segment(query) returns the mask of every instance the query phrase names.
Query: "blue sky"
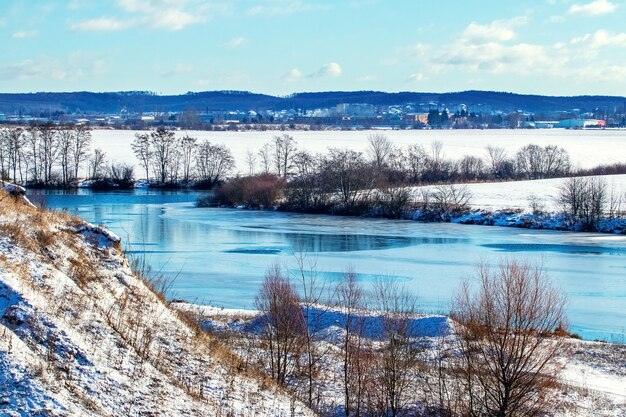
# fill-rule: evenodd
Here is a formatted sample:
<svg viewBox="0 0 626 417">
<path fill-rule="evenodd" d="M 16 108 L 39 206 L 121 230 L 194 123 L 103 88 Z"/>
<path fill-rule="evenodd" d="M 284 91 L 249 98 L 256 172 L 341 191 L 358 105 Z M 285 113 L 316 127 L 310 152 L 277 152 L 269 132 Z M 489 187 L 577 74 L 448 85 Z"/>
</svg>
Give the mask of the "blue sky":
<svg viewBox="0 0 626 417">
<path fill-rule="evenodd" d="M 0 92 L 148 90 L 163 94 L 230 89 L 282 95 L 300 91 L 361 90 L 446 92 L 473 89 L 556 95 L 603 94 L 626 96 L 626 3 L 614 0 L 421 1 L 416 0 L 228 0 L 218 1 L 182 0 L 0 0 Z"/>
</svg>

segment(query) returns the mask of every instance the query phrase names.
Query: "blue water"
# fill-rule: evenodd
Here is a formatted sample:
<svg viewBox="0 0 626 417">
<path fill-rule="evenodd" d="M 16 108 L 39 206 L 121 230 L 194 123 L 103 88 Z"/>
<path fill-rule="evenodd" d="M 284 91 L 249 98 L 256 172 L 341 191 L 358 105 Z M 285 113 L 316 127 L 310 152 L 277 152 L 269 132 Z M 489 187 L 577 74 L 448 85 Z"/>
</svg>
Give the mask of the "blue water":
<svg viewBox="0 0 626 417">
<path fill-rule="evenodd" d="M 68 210 L 91 222 L 105 225 L 124 238 L 124 247 L 132 257 L 144 258 L 155 274 L 162 274 L 173 280 L 170 296 L 195 302 L 252 309 L 255 296 L 266 269 L 278 261 L 292 271 L 296 271 L 296 253 L 306 253 L 307 265 L 316 264 L 315 269 L 330 281 L 337 280 L 347 268 L 353 268 L 366 288 L 380 276 L 393 276 L 417 293 L 421 309 L 426 312 L 448 312 L 450 301 L 463 279 L 473 280 L 477 262 L 483 261 L 497 262 L 505 256 L 522 257 L 543 263 L 550 279 L 567 294 L 569 301 L 567 309 L 572 330 L 587 339 L 601 339 L 623 342 L 626 329 L 626 237 L 449 224 L 424 224 L 414 222 L 226 209 L 195 208 L 193 204 L 199 193 L 137 191 L 125 193 L 93 193 L 81 190 L 77 194 L 49 193 L 31 196 L 51 208 Z"/>
</svg>

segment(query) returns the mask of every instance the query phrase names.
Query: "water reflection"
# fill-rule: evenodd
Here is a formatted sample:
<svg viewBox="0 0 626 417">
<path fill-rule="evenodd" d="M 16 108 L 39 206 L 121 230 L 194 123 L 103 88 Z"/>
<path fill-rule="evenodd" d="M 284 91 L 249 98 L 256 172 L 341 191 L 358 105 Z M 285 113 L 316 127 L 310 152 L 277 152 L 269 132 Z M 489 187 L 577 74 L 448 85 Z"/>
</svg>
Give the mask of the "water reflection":
<svg viewBox="0 0 626 417">
<path fill-rule="evenodd" d="M 599 255 L 603 254 L 622 255 L 626 255 L 626 248 L 596 246 L 576 245 L 544 244 L 484 244 L 483 247 L 496 249 L 501 252 L 553 252 L 575 254 L 586 254 Z"/>
</svg>

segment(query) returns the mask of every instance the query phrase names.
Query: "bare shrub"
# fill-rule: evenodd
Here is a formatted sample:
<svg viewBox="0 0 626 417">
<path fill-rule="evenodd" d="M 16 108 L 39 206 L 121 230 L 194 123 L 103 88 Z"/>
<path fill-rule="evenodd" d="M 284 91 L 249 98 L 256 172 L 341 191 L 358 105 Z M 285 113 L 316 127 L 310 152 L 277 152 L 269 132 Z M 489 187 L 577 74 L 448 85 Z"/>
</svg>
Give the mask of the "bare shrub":
<svg viewBox="0 0 626 417">
<path fill-rule="evenodd" d="M 342 309 L 345 316 L 343 324 L 344 338 L 342 342 L 342 374 L 344 393 L 344 408 L 346 417 L 361 415 L 366 405 L 366 396 L 369 376 L 371 377 L 369 368 L 372 364 L 372 356 L 371 347 L 365 336 L 365 324 L 364 319 L 360 311 L 364 310 L 365 306 L 363 291 L 357 281 L 357 274 L 350 268 L 343 275 L 337 287 L 337 296 L 338 306 Z"/>
<path fill-rule="evenodd" d="M 267 272 L 260 290 L 255 301 L 255 306 L 262 314 L 262 337 L 267 346 L 269 357 L 269 369 L 272 377 L 279 385 L 285 385 L 288 377 L 292 375 L 296 362 L 296 357 L 300 348 L 302 337 L 305 331 L 306 322 L 304 320 L 296 291 L 288 276 L 284 273 L 279 265 L 274 265 Z"/>
<path fill-rule="evenodd" d="M 545 411 L 554 398 L 550 397 L 550 389 L 554 387 L 561 367 L 560 360 L 565 352 L 564 340 L 555 332 L 565 325 L 565 298 L 546 278 L 541 266 L 533 265 L 526 261 L 504 260 L 494 271 L 486 264 L 481 264 L 477 270 L 479 287 L 476 292 L 471 292 L 468 283 L 464 284 L 456 299 L 452 315 L 459 324 L 458 330 L 462 353 L 460 357 L 459 372 L 465 383 L 468 415 L 511 416 L 533 416 Z"/>
<path fill-rule="evenodd" d="M 413 194 L 410 188 L 404 187 L 397 187 L 387 186 L 378 190 L 376 197 L 376 204 L 382 216 L 399 219 L 402 218 L 407 211 Z"/>
<path fill-rule="evenodd" d="M 447 185 L 443 186 L 437 186 L 432 196 L 434 203 L 434 207 L 439 210 L 448 215 L 454 212 L 460 212 L 468 209 L 472 195 L 470 189 L 465 185 Z"/>
<path fill-rule="evenodd" d="M 284 179 L 271 174 L 261 174 L 256 176 L 234 178 L 217 188 L 215 192 L 214 201 L 220 204 L 232 206 L 242 204 L 252 207 L 269 207 L 277 203 L 282 196 L 285 183 Z"/>
<path fill-rule="evenodd" d="M 604 179 L 596 177 L 573 177 L 565 180 L 559 188 L 559 193 L 556 199 L 572 225 L 580 224 L 580 227 L 584 230 L 596 230 L 597 224 L 601 217 L 605 211 L 608 198 L 607 184 Z"/>
<path fill-rule="evenodd" d="M 390 279 L 381 279 L 375 283 L 375 301 L 377 305 L 377 309 L 382 315 L 381 356 L 376 387 L 380 393 L 384 407 L 381 411 L 383 415 L 395 417 L 401 414 L 415 399 L 410 395 L 418 376 L 416 369 L 420 361 L 420 352 L 413 340 L 416 336 L 414 326 L 412 322 L 417 314 L 416 297 L 407 290 Z"/>
</svg>

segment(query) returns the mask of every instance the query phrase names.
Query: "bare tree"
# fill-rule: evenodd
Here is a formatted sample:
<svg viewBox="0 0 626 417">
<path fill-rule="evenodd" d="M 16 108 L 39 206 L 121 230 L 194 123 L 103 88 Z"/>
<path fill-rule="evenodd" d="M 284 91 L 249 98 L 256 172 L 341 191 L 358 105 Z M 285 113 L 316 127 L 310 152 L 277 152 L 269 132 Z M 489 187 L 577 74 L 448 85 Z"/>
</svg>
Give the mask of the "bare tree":
<svg viewBox="0 0 626 417">
<path fill-rule="evenodd" d="M 196 142 L 196 138 L 191 137 L 187 135 L 180 140 L 180 144 L 179 148 L 182 167 L 182 177 L 183 182 L 188 183 L 192 178 L 193 172 L 193 168 L 197 145 Z"/>
<path fill-rule="evenodd" d="M 272 152 L 270 144 L 267 143 L 262 146 L 258 152 L 259 157 L 261 158 L 261 162 L 264 174 L 269 174 L 271 170 L 270 168 L 271 164 L 271 156 Z"/>
<path fill-rule="evenodd" d="M 149 170 L 151 163 L 153 152 L 151 145 L 150 138 L 149 134 L 143 134 L 137 133 L 131 145 L 134 153 L 136 157 L 145 171 L 145 178 L 147 182 L 149 179 Z"/>
<path fill-rule="evenodd" d="M 214 145 L 206 140 L 199 143 L 196 154 L 196 165 L 200 180 L 209 182 L 214 185 L 220 181 L 234 169 L 235 165 L 235 161 L 230 150 L 223 144 Z"/>
<path fill-rule="evenodd" d="M 378 133 L 374 134 L 367 135 L 368 147 L 367 152 L 370 158 L 378 172 L 381 172 L 384 166 L 386 165 L 388 156 L 393 152 L 393 145 L 386 135 Z"/>
<path fill-rule="evenodd" d="M 255 170 L 256 158 L 255 154 L 251 151 L 248 149 L 246 152 L 246 162 L 248 169 L 248 175 L 250 176 L 254 175 Z"/>
<path fill-rule="evenodd" d="M 504 176 L 505 166 L 508 159 L 506 152 L 503 148 L 490 145 L 486 149 L 488 154 L 488 158 L 491 175 L 496 179 L 502 179 Z"/>
<path fill-rule="evenodd" d="M 411 202 L 413 195 L 413 193 L 409 187 L 397 187 L 386 185 L 388 186 L 383 186 L 378 189 L 376 195 L 376 202 L 382 216 L 397 219 L 402 218 L 407 211 Z"/>
<path fill-rule="evenodd" d="M 582 229 L 592 231 L 596 229 L 598 222 L 606 209 L 608 197 L 607 185 L 604 179 L 597 177 L 572 177 L 566 179 L 559 188 L 559 193 L 557 197 L 558 202 L 569 219 L 572 225 L 579 223 Z"/>
<path fill-rule="evenodd" d="M 343 309 L 344 317 L 343 323 L 344 339 L 342 345 L 342 357 L 344 396 L 344 408 L 346 417 L 361 416 L 364 406 L 366 382 L 366 354 L 368 350 L 364 336 L 364 321 L 361 313 L 365 306 L 363 292 L 358 283 L 356 273 L 351 269 L 347 269 L 337 287 L 337 296 L 338 306 Z"/>
<path fill-rule="evenodd" d="M 570 163 L 569 156 L 565 150 L 553 145 L 548 145 L 543 148 L 538 145 L 530 144 L 521 148 L 516 154 L 516 163 L 518 171 L 528 179 L 552 178 L 561 175 L 567 174 L 570 169 Z"/>
<path fill-rule="evenodd" d="M 39 150 L 40 166 L 42 167 L 43 175 L 43 182 L 48 185 L 51 181 L 53 176 L 53 168 L 59 155 L 59 150 L 58 131 L 54 125 L 50 122 L 43 124 L 37 126 L 38 133 L 40 144 Z"/>
<path fill-rule="evenodd" d="M 73 177 L 78 179 L 80 166 L 87 160 L 91 143 L 91 133 L 88 126 L 80 125 L 76 125 L 74 128 L 73 143 L 72 147 Z"/>
<path fill-rule="evenodd" d="M 483 177 L 484 171 L 484 163 L 482 159 L 478 157 L 470 155 L 466 155 L 458 162 L 458 168 L 459 174 L 461 179 L 465 181 L 470 181 L 479 179 Z"/>
<path fill-rule="evenodd" d="M 160 126 L 157 130 L 150 133 L 150 143 L 152 150 L 152 161 L 158 178 L 161 184 L 166 183 L 170 178 L 171 173 L 172 159 L 174 156 L 176 142 L 175 133 Z"/>
<path fill-rule="evenodd" d="M 428 156 L 426 151 L 422 145 L 413 144 L 408 147 L 407 158 L 407 167 L 410 174 L 410 179 L 412 183 L 419 183 L 426 166 L 428 160 Z"/>
<path fill-rule="evenodd" d="M 72 125 L 60 127 L 58 136 L 59 144 L 59 152 L 61 172 L 61 180 L 63 185 L 67 186 L 73 173 L 73 170 L 71 166 L 72 154 L 72 146 L 74 142 L 74 136 L 75 132 Z"/>
<path fill-rule="evenodd" d="M 473 293 L 466 282 L 455 301 L 452 317 L 459 323 L 458 331 L 461 342 L 460 371 L 464 379 L 467 398 L 467 416 L 539 416 L 553 400 L 549 394 L 556 380 L 560 366 L 559 361 L 564 353 L 564 343 L 559 331 L 565 323 L 565 299 L 547 280 L 541 266 L 533 265 L 525 261 L 505 260 L 494 271 L 485 263 L 478 267 L 478 289 Z"/>
<path fill-rule="evenodd" d="M 20 127 L 10 127 L 3 130 L 3 134 L 4 138 L 8 161 L 8 168 L 12 173 L 12 181 L 15 183 L 23 183 L 24 179 L 22 171 L 22 165 L 24 162 L 25 157 L 24 152 L 25 142 L 24 129 Z"/>
<path fill-rule="evenodd" d="M 297 143 L 293 137 L 287 134 L 284 134 L 279 136 L 275 136 L 273 140 L 274 148 L 274 162 L 278 176 L 287 177 L 291 172 L 295 155 L 297 151 Z"/>
<path fill-rule="evenodd" d="M 382 344 L 380 348 L 382 356 L 380 363 L 378 387 L 384 400 L 385 408 L 380 414 L 395 417 L 399 415 L 416 399 L 411 397 L 410 393 L 415 391 L 414 386 L 418 375 L 417 368 L 420 362 L 420 352 L 414 340 L 417 335 L 414 322 L 417 312 L 416 297 L 405 288 L 401 287 L 394 280 L 382 278 L 375 283 L 374 291 L 377 309 L 382 314 Z"/>
<path fill-rule="evenodd" d="M 106 164 L 106 156 L 105 152 L 98 148 L 96 148 L 92 156 L 89 161 L 89 167 L 90 179 L 97 179 L 103 177 L 104 171 Z"/>
<path fill-rule="evenodd" d="M 269 367 L 271 376 L 279 385 L 285 385 L 295 368 L 296 360 L 306 323 L 303 317 L 298 295 L 288 276 L 284 273 L 279 265 L 274 265 L 267 271 L 261 288 L 255 302 L 256 307 L 262 315 L 262 322 L 263 326 L 262 337 L 267 346 L 269 357 Z"/>
<path fill-rule="evenodd" d="M 441 211 L 443 216 L 448 216 L 454 212 L 466 210 L 469 206 L 472 196 L 470 189 L 465 185 L 456 185 L 453 184 L 449 185 L 444 185 L 436 187 L 435 191 L 430 195 L 436 208 Z"/>
<path fill-rule="evenodd" d="M 325 324 L 333 298 L 333 294 L 329 294 L 327 282 L 319 277 L 315 260 L 309 259 L 301 249 L 296 255 L 296 260 L 298 267 L 298 280 L 301 297 L 300 304 L 306 325 L 303 333 L 304 361 L 303 374 L 307 380 L 305 398 L 308 405 L 315 408 L 318 404 L 319 398 L 316 392 L 316 379 L 322 368 L 324 359 L 330 351 L 330 344 L 323 344 L 319 342 L 324 338 L 321 334 L 325 327 Z"/>
<path fill-rule="evenodd" d="M 27 143 L 29 148 L 27 158 L 30 163 L 31 179 L 35 182 L 40 182 L 42 181 L 40 161 L 40 145 L 38 129 L 34 126 L 29 126 L 26 131 Z"/>
<path fill-rule="evenodd" d="M 368 198 L 373 185 L 373 178 L 366 162 L 363 157 L 362 153 L 347 149 L 330 148 L 328 153 L 321 161 L 321 173 L 324 183 L 331 189 L 328 191 L 337 193 L 340 201 L 345 207 L 354 207 L 358 202 Z"/>
<path fill-rule="evenodd" d="M 571 164 L 570 159 L 566 150 L 555 145 L 548 145 L 543 148 L 544 154 L 544 165 L 543 169 L 545 177 L 550 178 L 564 175 L 570 172 Z"/>
</svg>

